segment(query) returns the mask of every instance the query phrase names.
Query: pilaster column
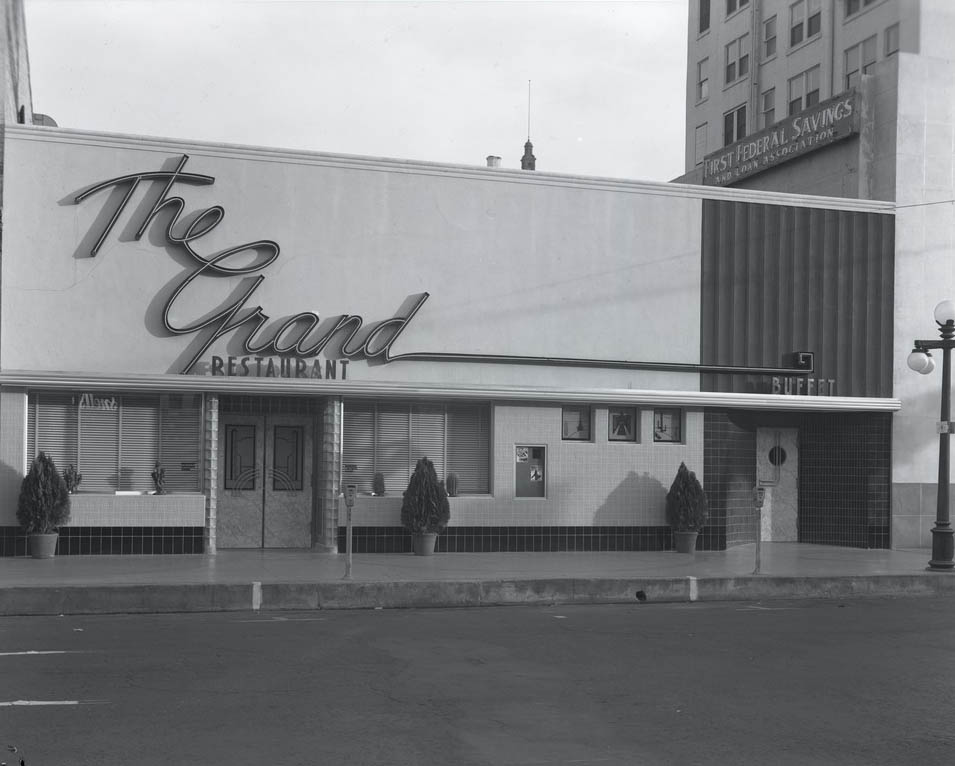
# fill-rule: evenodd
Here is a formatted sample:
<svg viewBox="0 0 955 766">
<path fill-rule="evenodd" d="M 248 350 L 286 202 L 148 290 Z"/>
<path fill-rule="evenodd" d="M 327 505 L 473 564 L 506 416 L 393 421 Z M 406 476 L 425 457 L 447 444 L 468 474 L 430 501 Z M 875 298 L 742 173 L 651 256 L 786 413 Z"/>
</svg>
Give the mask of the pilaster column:
<svg viewBox="0 0 955 766">
<path fill-rule="evenodd" d="M 321 416 L 321 440 L 319 446 L 317 486 L 318 484 L 318 516 L 316 520 L 313 549 L 336 553 L 339 521 L 339 502 L 341 465 L 343 404 L 340 396 L 330 396 L 325 401 Z"/>
<path fill-rule="evenodd" d="M 206 512 L 204 534 L 204 548 L 206 554 L 216 554 L 216 537 L 218 478 L 219 461 L 218 456 L 218 446 L 219 398 L 217 394 L 205 394 L 203 438 L 204 448 L 203 460 L 204 472 L 204 491 L 206 498 Z"/>
</svg>

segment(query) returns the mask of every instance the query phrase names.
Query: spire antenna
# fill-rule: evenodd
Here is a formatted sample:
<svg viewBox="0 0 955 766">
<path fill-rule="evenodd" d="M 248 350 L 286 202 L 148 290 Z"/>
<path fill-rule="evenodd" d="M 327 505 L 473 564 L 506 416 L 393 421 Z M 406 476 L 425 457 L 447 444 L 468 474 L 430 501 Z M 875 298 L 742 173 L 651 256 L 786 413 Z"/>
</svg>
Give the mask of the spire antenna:
<svg viewBox="0 0 955 766">
<path fill-rule="evenodd" d="M 530 124 L 531 114 L 530 109 L 531 81 L 528 79 L 528 135 L 527 140 L 524 146 L 524 154 L 521 159 L 521 166 L 522 170 L 536 170 L 536 158 L 533 153 L 533 145 L 530 139 Z"/>
</svg>

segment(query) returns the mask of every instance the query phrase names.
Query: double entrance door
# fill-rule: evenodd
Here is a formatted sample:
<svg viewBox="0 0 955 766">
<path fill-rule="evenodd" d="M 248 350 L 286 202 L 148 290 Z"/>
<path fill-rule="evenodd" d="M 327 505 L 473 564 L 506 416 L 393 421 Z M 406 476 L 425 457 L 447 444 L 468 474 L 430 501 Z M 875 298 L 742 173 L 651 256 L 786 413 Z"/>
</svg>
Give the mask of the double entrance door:
<svg viewBox="0 0 955 766">
<path fill-rule="evenodd" d="M 223 548 L 311 548 L 313 536 L 313 444 L 314 421 L 312 415 L 270 414 L 250 415 L 226 413 L 220 415 L 219 438 L 219 486 L 217 510 L 217 547 Z"/>
</svg>

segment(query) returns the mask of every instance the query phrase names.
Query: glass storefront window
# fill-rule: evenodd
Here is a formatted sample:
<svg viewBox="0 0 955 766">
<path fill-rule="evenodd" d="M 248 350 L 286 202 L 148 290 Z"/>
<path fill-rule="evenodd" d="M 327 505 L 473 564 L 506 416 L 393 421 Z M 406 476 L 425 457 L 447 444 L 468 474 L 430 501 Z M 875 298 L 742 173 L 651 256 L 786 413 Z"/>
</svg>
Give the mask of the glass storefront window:
<svg viewBox="0 0 955 766">
<path fill-rule="evenodd" d="M 28 460 L 42 450 L 50 455 L 61 472 L 72 464 L 83 477 L 79 492 L 154 491 L 152 472 L 158 462 L 165 471 L 165 488 L 167 492 L 196 492 L 201 490 L 202 400 L 199 394 L 130 395 L 96 392 L 54 392 L 34 391 L 28 396 Z"/>
</svg>

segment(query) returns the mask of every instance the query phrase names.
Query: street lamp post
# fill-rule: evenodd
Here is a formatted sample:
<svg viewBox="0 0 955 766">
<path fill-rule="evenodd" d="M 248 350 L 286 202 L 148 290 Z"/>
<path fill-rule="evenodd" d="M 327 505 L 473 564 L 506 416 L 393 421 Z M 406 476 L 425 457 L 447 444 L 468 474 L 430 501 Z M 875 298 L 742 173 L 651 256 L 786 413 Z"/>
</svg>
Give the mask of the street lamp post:
<svg viewBox="0 0 955 766">
<path fill-rule="evenodd" d="M 934 370 L 935 364 L 929 350 L 938 349 L 942 351 L 942 375 L 941 416 L 939 426 L 939 454 L 936 525 L 932 530 L 932 558 L 929 563 L 929 569 L 951 570 L 955 567 L 953 537 L 950 521 L 949 500 L 950 476 L 950 437 L 952 428 L 951 417 L 951 351 L 955 346 L 955 303 L 947 299 L 936 306 L 934 314 L 941 338 L 937 340 L 915 340 L 913 351 L 908 355 L 907 363 L 910 368 L 922 374 L 927 374 Z"/>
</svg>

